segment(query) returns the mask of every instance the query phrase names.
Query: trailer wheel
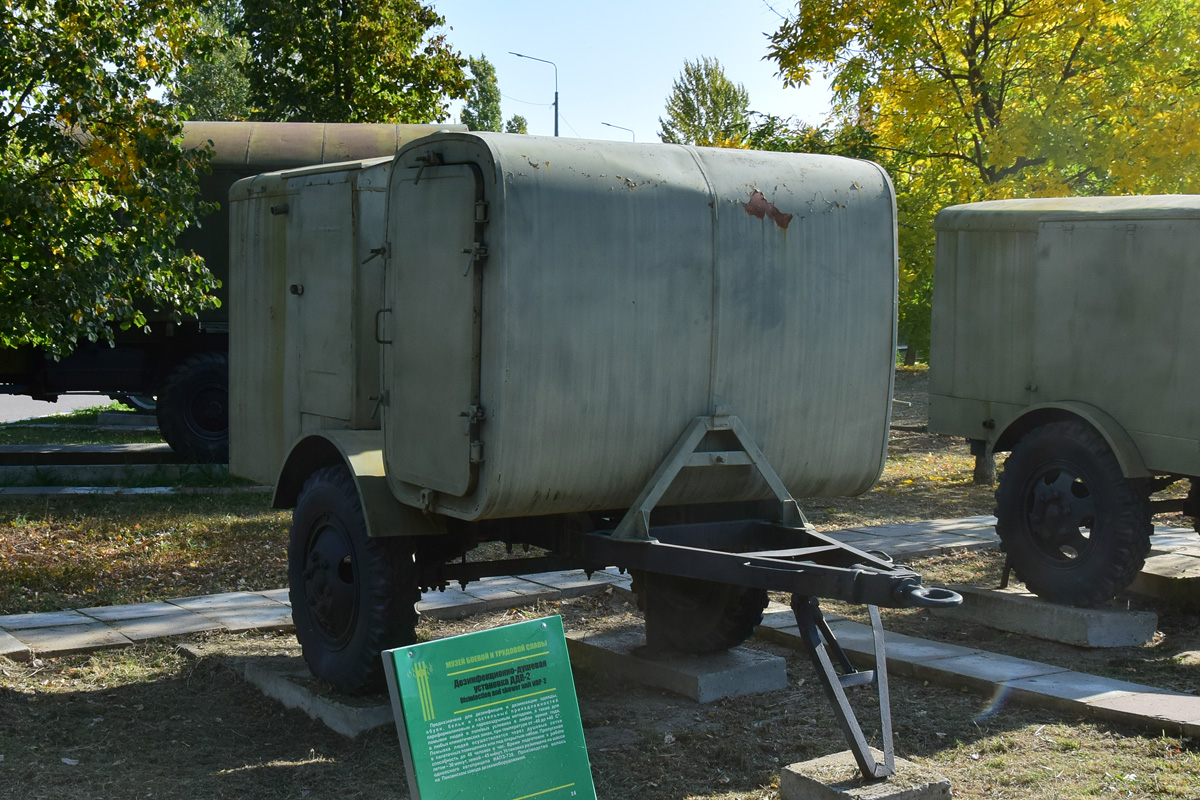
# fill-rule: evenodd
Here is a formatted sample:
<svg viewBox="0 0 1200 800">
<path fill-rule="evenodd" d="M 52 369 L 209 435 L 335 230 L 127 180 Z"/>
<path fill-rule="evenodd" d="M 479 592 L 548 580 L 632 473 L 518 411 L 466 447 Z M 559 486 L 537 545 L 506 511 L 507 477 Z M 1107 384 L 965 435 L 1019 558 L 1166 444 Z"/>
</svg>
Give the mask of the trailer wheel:
<svg viewBox="0 0 1200 800">
<path fill-rule="evenodd" d="M 1077 420 L 1046 424 L 1023 437 L 1006 460 L 996 494 L 997 532 L 1017 574 L 1029 590 L 1047 601 L 1078 606 L 1092 606 L 1107 601 L 1130 584 L 1140 570 L 1150 547 L 1151 522 L 1148 489 L 1137 482 L 1126 479 L 1105 440 L 1091 427 Z"/>
<path fill-rule="evenodd" d="M 369 537 L 356 486 L 346 467 L 340 465 L 321 468 L 308 478 L 298 499 L 289 536 L 289 593 L 297 637 L 311 672 L 343 693 L 356 694 L 383 689 L 382 650 L 414 643 L 417 617 L 414 605 L 419 598 L 410 540 L 405 537 Z"/>
<path fill-rule="evenodd" d="M 229 443 L 228 386 L 228 365 L 226 353 L 206 352 L 184 359 L 167 375 L 157 393 L 156 411 L 159 427 L 165 441 L 178 453 L 188 460 L 201 463 L 222 463 L 228 461 Z"/>
<path fill-rule="evenodd" d="M 738 646 L 748 638 L 762 619 L 762 612 L 768 601 L 766 590 L 696 579 L 653 573 L 639 573 L 636 577 L 635 589 L 644 612 L 648 647 L 655 650 L 669 650 L 692 654 L 714 653 Z"/>
</svg>

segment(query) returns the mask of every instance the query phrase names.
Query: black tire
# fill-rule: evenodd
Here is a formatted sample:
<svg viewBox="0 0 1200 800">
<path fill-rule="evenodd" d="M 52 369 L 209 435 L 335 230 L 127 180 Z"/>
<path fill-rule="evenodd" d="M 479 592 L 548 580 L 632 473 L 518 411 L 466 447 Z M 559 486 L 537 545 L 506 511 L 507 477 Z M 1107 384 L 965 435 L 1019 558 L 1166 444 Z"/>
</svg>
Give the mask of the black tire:
<svg viewBox="0 0 1200 800">
<path fill-rule="evenodd" d="M 1079 606 L 1093 606 L 1107 601 L 1130 584 L 1141 569 L 1150 547 L 1151 522 L 1148 488 L 1142 483 L 1126 479 L 1106 442 L 1092 427 L 1077 420 L 1042 425 L 1022 438 L 1006 460 L 996 494 L 997 533 L 1018 577 L 1032 593 L 1051 602 Z"/>
<path fill-rule="evenodd" d="M 410 540 L 404 537 L 369 538 L 355 483 L 346 468 L 340 465 L 322 468 L 309 477 L 300 494 L 289 535 L 289 594 L 296 634 L 311 672 L 345 694 L 357 694 L 384 689 L 381 650 L 414 643 L 417 617 L 414 605 L 419 598 Z"/>
<path fill-rule="evenodd" d="M 174 367 L 164 380 L 157 393 L 156 413 L 159 427 L 165 441 L 183 458 L 198 463 L 224 463 L 228 461 L 229 444 L 228 385 L 228 364 L 226 354 L 214 351 L 191 356 Z"/>
<path fill-rule="evenodd" d="M 635 578 L 635 589 L 645 617 L 647 645 L 653 650 L 698 654 L 719 652 L 738 646 L 748 638 L 762 619 L 762 612 L 769 600 L 765 590 L 695 579 L 652 573 L 639 573 Z"/>
</svg>

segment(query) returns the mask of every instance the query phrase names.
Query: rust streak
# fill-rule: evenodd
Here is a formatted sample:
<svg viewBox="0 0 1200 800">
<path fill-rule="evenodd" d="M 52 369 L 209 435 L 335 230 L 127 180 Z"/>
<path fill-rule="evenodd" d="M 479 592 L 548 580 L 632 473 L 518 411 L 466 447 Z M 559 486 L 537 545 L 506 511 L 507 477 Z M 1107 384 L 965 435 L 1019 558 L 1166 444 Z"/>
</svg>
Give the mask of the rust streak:
<svg viewBox="0 0 1200 800">
<path fill-rule="evenodd" d="M 791 213 L 783 213 L 772 203 L 767 200 L 761 191 L 755 190 L 751 195 L 749 201 L 743 204 L 747 213 L 762 219 L 769 219 L 782 229 L 787 229 L 793 217 Z"/>
</svg>

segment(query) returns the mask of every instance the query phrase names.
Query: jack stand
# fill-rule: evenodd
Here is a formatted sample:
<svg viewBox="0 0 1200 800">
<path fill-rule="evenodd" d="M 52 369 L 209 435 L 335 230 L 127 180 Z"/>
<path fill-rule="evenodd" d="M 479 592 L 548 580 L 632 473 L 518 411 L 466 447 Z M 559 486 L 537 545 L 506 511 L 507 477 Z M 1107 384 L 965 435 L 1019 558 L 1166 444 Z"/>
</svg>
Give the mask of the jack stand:
<svg viewBox="0 0 1200 800">
<path fill-rule="evenodd" d="M 868 779 L 884 779 L 894 774 L 895 766 L 884 636 L 878 608 L 868 604 L 872 627 L 876 664 L 875 670 L 860 671 L 855 669 L 822 615 L 817 598 L 793 594 L 792 606 L 803 641 L 844 735 L 864 777 Z M 875 760 L 845 692 L 847 687 L 877 684 L 884 759 L 882 765 Z M 829 655 L 831 650 L 843 672 L 836 671 Z"/>
</svg>

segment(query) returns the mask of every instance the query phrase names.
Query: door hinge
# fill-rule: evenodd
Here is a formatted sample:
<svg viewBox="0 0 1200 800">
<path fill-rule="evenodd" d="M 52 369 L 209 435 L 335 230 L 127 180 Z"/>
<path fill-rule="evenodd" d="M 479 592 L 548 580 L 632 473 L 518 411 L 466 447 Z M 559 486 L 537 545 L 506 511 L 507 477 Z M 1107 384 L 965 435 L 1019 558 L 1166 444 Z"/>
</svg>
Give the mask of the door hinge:
<svg viewBox="0 0 1200 800">
<path fill-rule="evenodd" d="M 476 440 L 471 443 L 470 452 L 470 464 L 480 464 L 484 462 L 484 454 L 483 456 L 484 446 L 482 441 Z"/>
</svg>

